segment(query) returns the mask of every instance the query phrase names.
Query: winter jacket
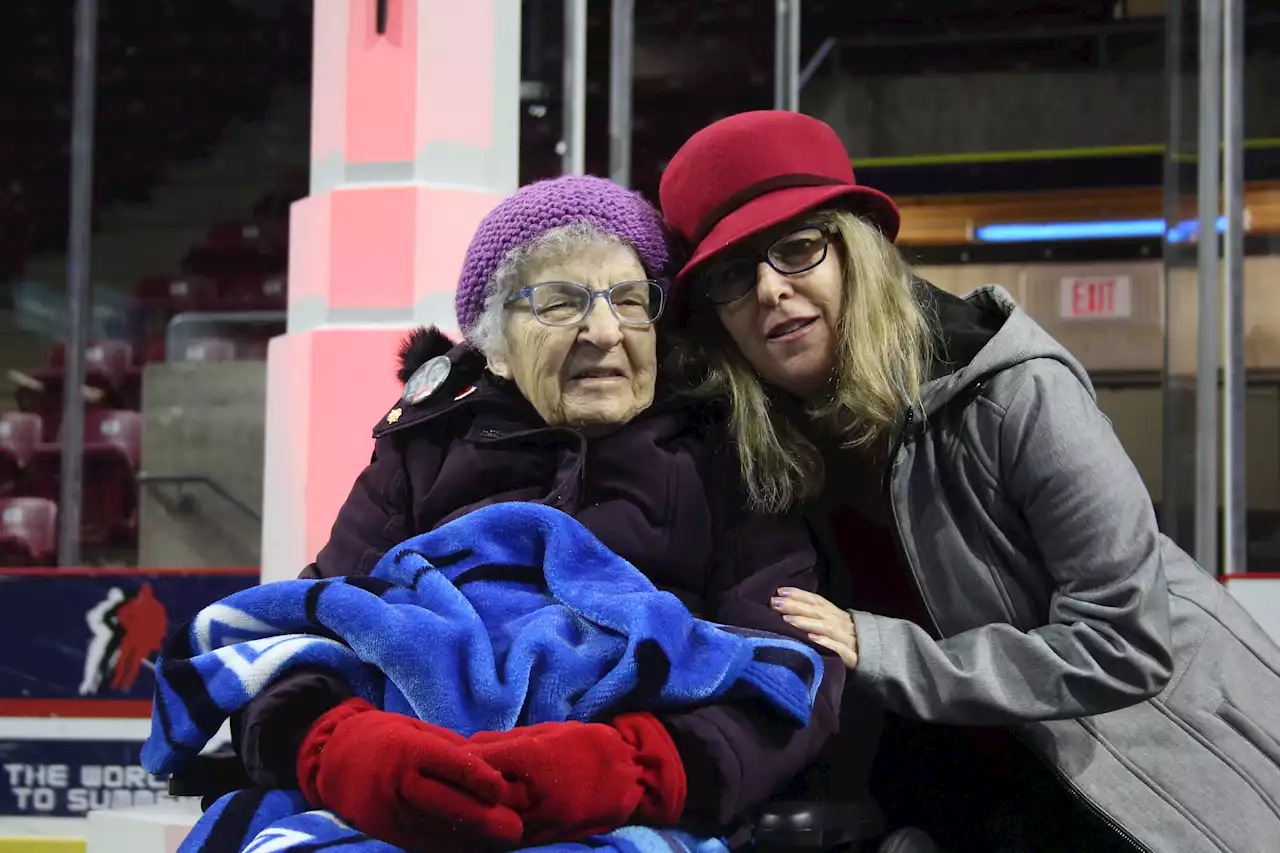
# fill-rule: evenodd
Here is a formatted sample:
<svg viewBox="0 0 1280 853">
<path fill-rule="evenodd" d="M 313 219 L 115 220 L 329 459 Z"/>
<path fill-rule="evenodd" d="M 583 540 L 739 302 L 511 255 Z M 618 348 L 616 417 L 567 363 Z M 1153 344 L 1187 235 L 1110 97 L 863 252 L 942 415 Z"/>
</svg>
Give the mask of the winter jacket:
<svg viewBox="0 0 1280 853">
<path fill-rule="evenodd" d="M 1096 401 L 1091 382 L 1080 364 L 995 286 L 960 300 L 921 282 L 919 293 L 943 343 L 938 368 L 923 390 L 925 418 L 906 417 L 894 440 L 884 487 L 899 556 L 928 614 L 927 624 L 854 610 L 860 662 L 851 676 L 850 699 L 860 693 L 875 697 L 895 713 L 931 724 L 1008 727 L 1053 774 L 1062 787 L 1130 846 L 1153 853 L 1273 853 L 1280 849 L 1280 650 L 1217 581 L 1160 532 L 1147 490 Z M 819 536 L 830 551 L 830 529 Z"/>
</svg>

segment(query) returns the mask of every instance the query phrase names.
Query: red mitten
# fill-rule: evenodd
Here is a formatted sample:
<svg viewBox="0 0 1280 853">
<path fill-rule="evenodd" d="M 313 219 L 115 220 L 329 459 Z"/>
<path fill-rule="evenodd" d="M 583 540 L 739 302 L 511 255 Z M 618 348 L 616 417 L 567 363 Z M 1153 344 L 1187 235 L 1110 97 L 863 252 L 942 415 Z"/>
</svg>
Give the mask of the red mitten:
<svg viewBox="0 0 1280 853">
<path fill-rule="evenodd" d="M 609 724 L 549 723 L 517 728 L 508 732 L 481 732 L 471 738 L 471 751 L 499 770 L 510 784 L 508 802 L 524 822 L 523 846 L 576 840 L 627 825 L 670 826 L 679 819 L 685 803 L 686 779 L 682 762 L 670 735 L 657 719 L 646 712 L 621 715 Z"/>
<path fill-rule="evenodd" d="M 384 712 L 359 699 L 347 700 L 321 717 L 310 729 L 297 758 L 299 787 L 310 804 L 333 811 L 367 835 L 411 851 L 449 849 L 461 851 L 514 846 L 523 834 L 520 816 L 504 803 L 509 787 L 499 772 L 468 750 L 466 739 L 448 730 L 399 714 Z"/>
</svg>

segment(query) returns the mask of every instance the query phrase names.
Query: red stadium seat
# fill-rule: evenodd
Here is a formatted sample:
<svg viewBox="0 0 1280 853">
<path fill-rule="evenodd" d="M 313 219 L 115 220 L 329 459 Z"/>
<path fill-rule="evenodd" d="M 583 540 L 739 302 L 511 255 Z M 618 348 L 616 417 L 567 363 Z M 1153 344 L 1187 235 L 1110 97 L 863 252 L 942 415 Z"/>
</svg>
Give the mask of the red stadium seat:
<svg viewBox="0 0 1280 853">
<path fill-rule="evenodd" d="M 140 406 L 140 375 L 133 363 L 133 350 L 131 344 L 121 341 L 105 340 L 92 342 L 85 350 L 85 386 L 91 389 L 86 397 L 86 406 L 92 409 L 96 407 L 137 410 Z M 45 441 L 50 441 L 58 434 L 62 417 L 66 354 L 65 345 L 59 344 L 52 350 L 47 367 L 30 374 L 39 387 L 20 387 L 15 389 L 14 396 L 20 410 L 39 415 L 43 424 Z"/>
<path fill-rule="evenodd" d="M 52 565 L 56 563 L 57 540 L 57 507 L 54 502 L 41 498 L 22 497 L 0 499 L 0 566 L 35 566 Z"/>
<path fill-rule="evenodd" d="M 85 447 L 86 453 L 92 450 L 120 457 L 129 467 L 131 471 L 136 471 L 140 462 L 142 426 L 142 419 L 139 413 L 131 411 L 113 411 L 97 410 L 86 413 L 85 436 Z"/>
<path fill-rule="evenodd" d="M 242 277 L 223 285 L 221 304 L 228 310 L 255 311 L 284 311 L 287 307 L 287 279 L 282 273 L 271 275 L 251 275 Z"/>
<path fill-rule="evenodd" d="M 213 274 L 221 279 L 224 268 L 214 257 L 231 264 L 243 264 L 244 268 L 258 271 L 271 268 L 273 259 L 278 266 L 283 264 L 287 257 L 287 237 L 288 231 L 287 216 L 279 219 L 259 218 L 245 222 L 226 222 L 215 226 L 208 232 L 204 244 L 193 250 L 194 254 L 188 257 L 188 269 L 199 270 L 199 266 L 190 266 L 190 262 L 199 254 L 207 252 L 219 272 Z"/>
<path fill-rule="evenodd" d="M 81 536 L 84 544 L 132 544 L 136 535 L 137 489 L 135 474 L 140 463 L 141 443 L 141 416 L 133 411 L 93 410 L 86 413 L 84 440 Z M 47 443 L 39 446 L 31 458 L 29 468 L 32 494 L 53 500 L 59 496 L 61 469 L 61 443 Z"/>
<path fill-rule="evenodd" d="M 211 227 L 206 238 L 206 245 L 212 248 L 227 251 L 256 251 L 267 248 L 267 230 L 257 223 L 225 222 Z"/>
<path fill-rule="evenodd" d="M 85 351 L 86 384 L 94 386 L 119 387 L 134 365 L 132 345 L 125 341 L 113 340 L 91 341 Z M 61 373 L 66 369 L 66 348 L 64 344 L 57 344 L 51 352 L 48 365 L 49 370 Z"/>
<path fill-rule="evenodd" d="M 182 259 L 182 269 L 191 274 L 205 277 L 221 283 L 231 282 L 244 277 L 268 274 L 280 268 L 283 260 L 279 251 L 270 251 L 252 246 L 243 246 L 233 249 L 202 244 L 192 247 Z"/>
<path fill-rule="evenodd" d="M 28 463 L 42 439 L 42 425 L 39 415 L 23 412 L 0 412 L 0 495 L 19 494 L 25 486 L 26 472 Z"/>
<path fill-rule="evenodd" d="M 214 302 L 216 289 L 212 282 L 198 276 L 180 275 L 176 276 L 160 275 L 147 278 L 138 282 L 135 288 L 135 297 L 141 309 L 159 314 L 167 318 L 178 313 L 207 309 Z"/>
<path fill-rule="evenodd" d="M 13 394 L 18 408 L 21 412 L 31 414 L 40 418 L 42 425 L 42 441 L 50 441 L 56 436 L 62 413 L 62 384 L 60 374 L 45 379 L 37 379 L 41 387 L 35 388 L 20 386 L 15 388 Z"/>
</svg>

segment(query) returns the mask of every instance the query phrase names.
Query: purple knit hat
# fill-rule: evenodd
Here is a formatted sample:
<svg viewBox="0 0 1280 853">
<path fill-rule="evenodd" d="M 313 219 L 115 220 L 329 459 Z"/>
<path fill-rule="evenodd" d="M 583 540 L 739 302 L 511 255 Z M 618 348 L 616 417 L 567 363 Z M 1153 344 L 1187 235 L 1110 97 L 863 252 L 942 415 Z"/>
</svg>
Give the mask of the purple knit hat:
<svg viewBox="0 0 1280 853">
<path fill-rule="evenodd" d="M 581 222 L 589 223 L 601 231 L 617 237 L 635 249 L 649 275 L 664 276 L 669 259 L 660 213 L 640 195 L 604 178 L 589 176 L 563 176 L 526 185 L 497 205 L 481 222 L 467 251 L 456 294 L 455 306 L 459 329 L 468 335 L 481 314 L 488 288 L 501 263 L 510 252 L 524 246 L 553 229 Z"/>
</svg>

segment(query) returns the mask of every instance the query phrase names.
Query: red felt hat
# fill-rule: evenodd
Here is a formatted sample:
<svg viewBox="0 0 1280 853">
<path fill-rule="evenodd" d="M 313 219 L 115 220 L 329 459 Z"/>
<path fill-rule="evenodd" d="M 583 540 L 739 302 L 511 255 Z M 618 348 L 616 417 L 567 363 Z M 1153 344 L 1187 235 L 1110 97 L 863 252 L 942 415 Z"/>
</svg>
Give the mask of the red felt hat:
<svg viewBox="0 0 1280 853">
<path fill-rule="evenodd" d="M 883 192 L 856 184 L 850 158 L 832 127 L 808 115 L 784 111 L 755 111 L 729 116 L 697 132 L 681 147 L 665 169 L 660 184 L 660 200 L 664 218 L 693 246 L 691 257 L 676 276 L 677 281 L 711 257 L 745 239 L 808 211 L 835 205 L 869 217 L 890 240 L 896 239 L 901 218 L 895 203 Z"/>
</svg>

